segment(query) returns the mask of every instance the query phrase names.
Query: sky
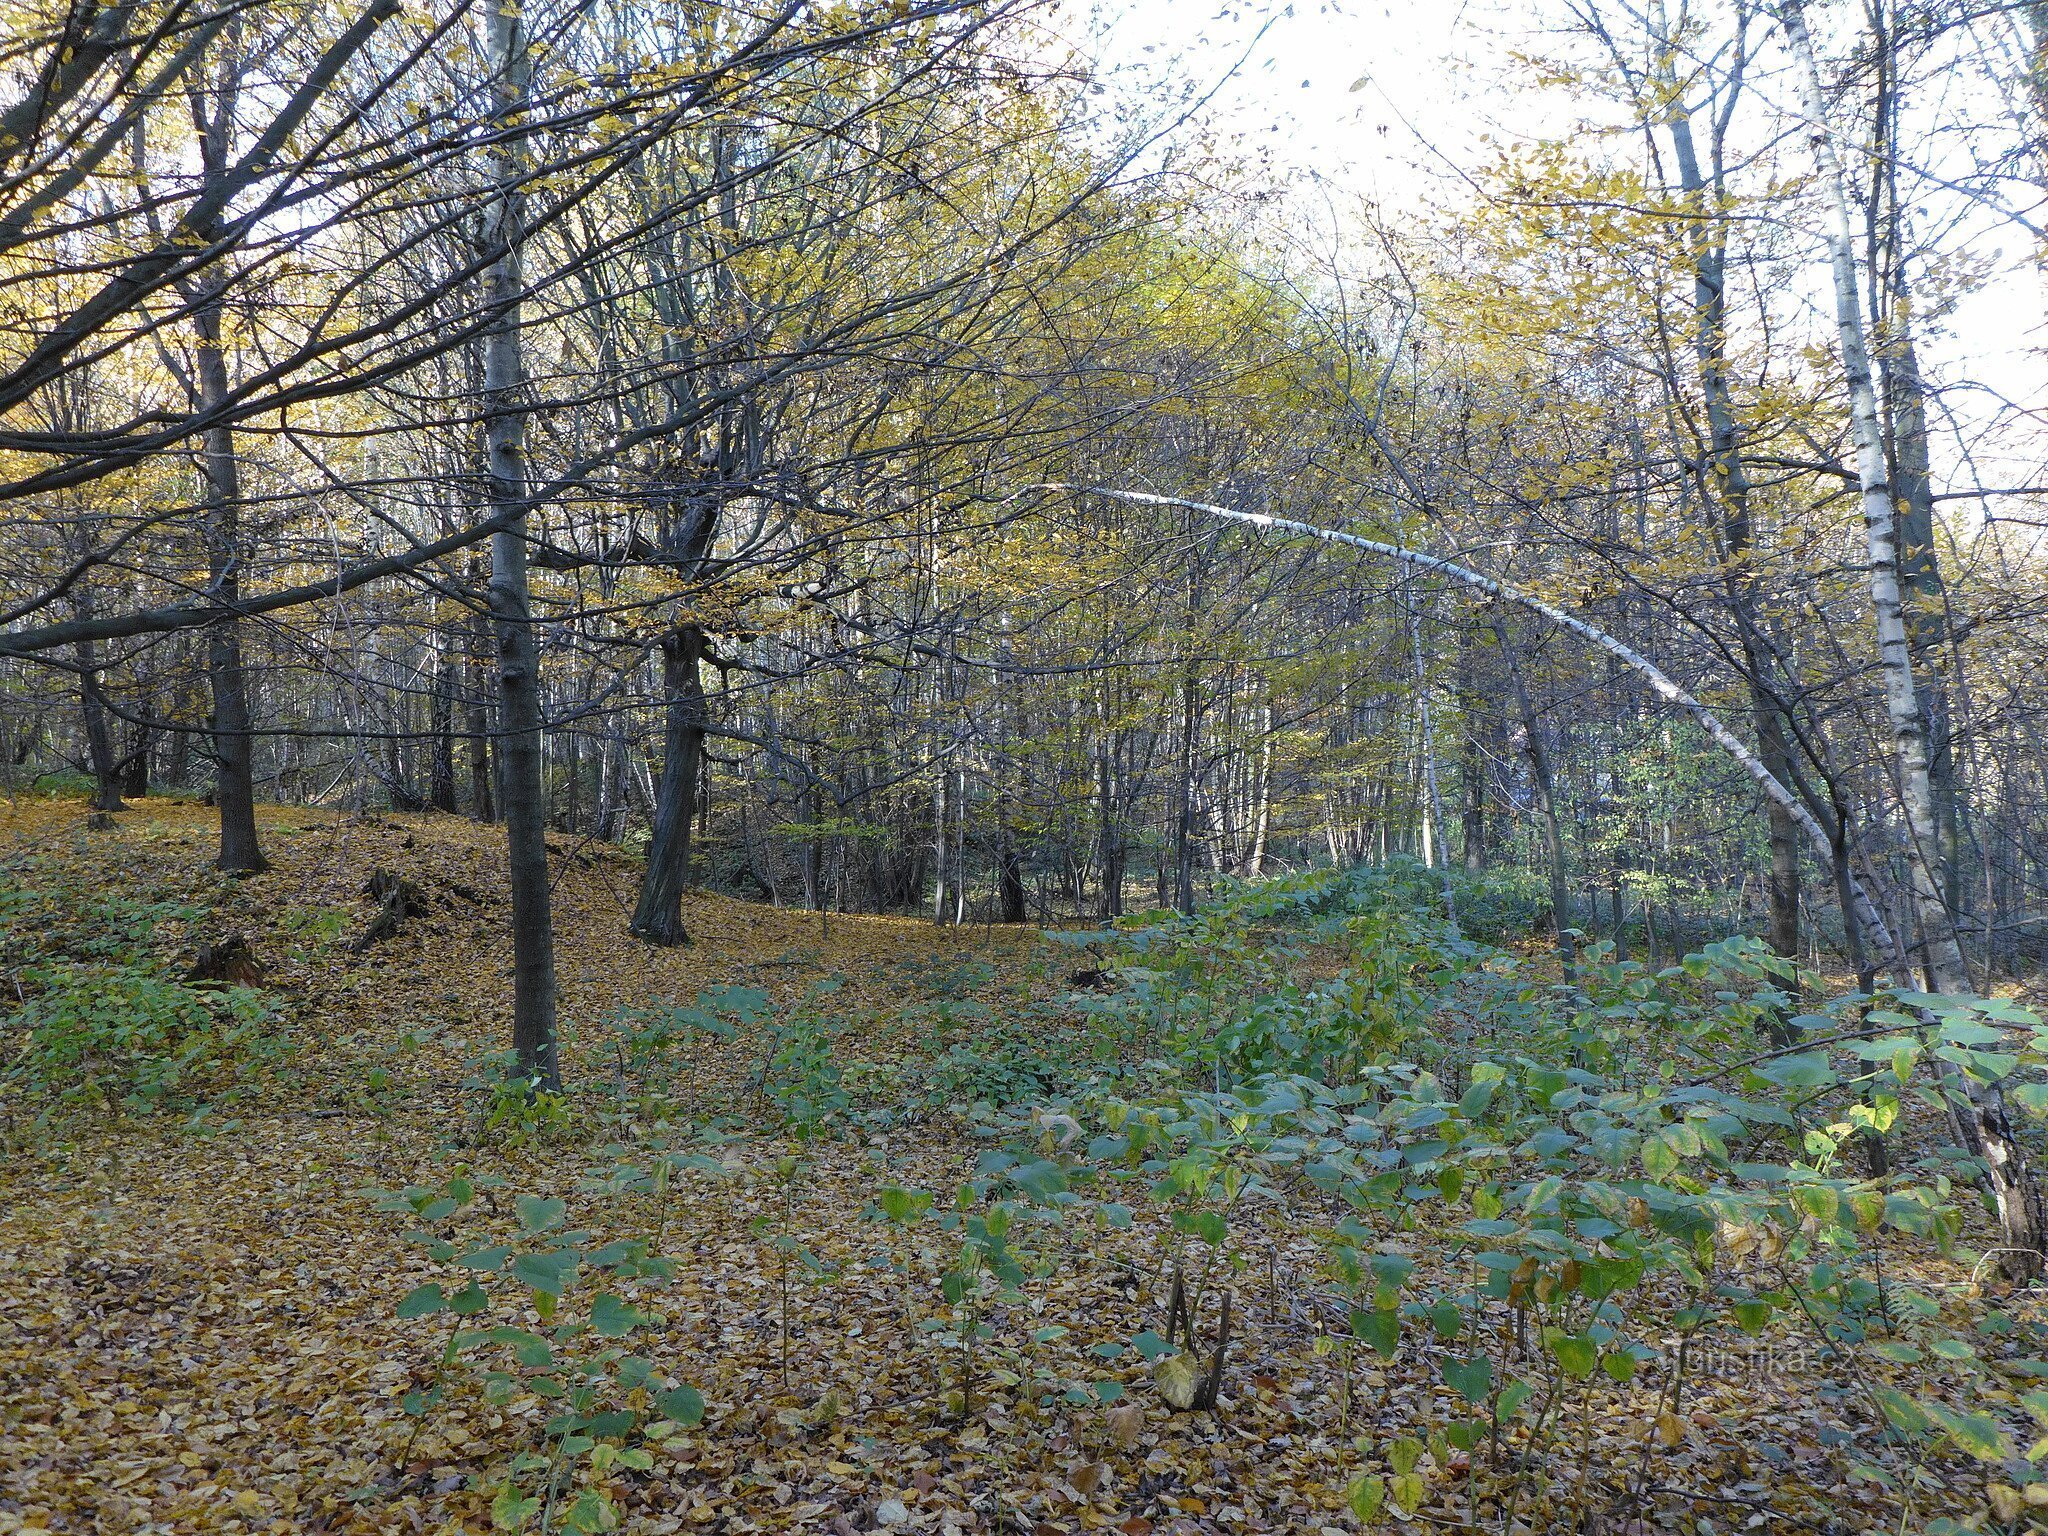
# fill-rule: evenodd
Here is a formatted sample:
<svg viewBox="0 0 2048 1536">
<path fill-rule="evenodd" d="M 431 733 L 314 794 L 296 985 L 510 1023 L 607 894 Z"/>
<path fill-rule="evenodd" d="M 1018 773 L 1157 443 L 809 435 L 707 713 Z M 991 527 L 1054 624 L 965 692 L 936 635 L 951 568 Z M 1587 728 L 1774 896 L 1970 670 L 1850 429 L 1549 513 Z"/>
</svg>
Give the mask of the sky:
<svg viewBox="0 0 2048 1536">
<path fill-rule="evenodd" d="M 1137 97 L 1149 85 L 1192 90 L 1208 98 L 1201 122 L 1226 154 L 1267 157 L 1282 171 L 1309 172 L 1332 191 L 1328 204 L 1303 205 L 1311 218 L 1362 194 L 1386 213 L 1456 205 L 1470 194 L 1460 176 L 1488 158 L 1487 141 L 1565 136 L 1587 107 L 1558 93 L 1528 87 L 1512 62 L 1517 47 L 1547 53 L 1540 18 L 1559 9 L 1543 0 L 1309 0 L 1236 5 L 1213 0 L 1106 0 L 1074 6 L 1070 21 L 1123 90 Z M 2048 454 L 2048 420 L 2036 418 L 1986 439 L 1986 427 L 2005 413 L 1999 398 L 2048 414 L 2048 339 L 2042 278 L 2025 232 L 1995 217 L 1966 215 L 1952 242 L 1996 264 L 2000 274 L 1922 344 L 1925 360 L 1937 380 L 1981 382 L 1989 391 L 1954 387 L 1945 397 L 1979 452 L 1969 463 L 1954 440 L 1937 448 L 1951 485 L 2039 483 Z M 1812 303 L 1817 323 L 1825 323 L 1826 278 L 1816 242 Z M 1995 111 L 1984 102 L 1943 103 L 1940 111 Z M 1817 27 L 1827 7 L 1814 7 Z"/>
</svg>

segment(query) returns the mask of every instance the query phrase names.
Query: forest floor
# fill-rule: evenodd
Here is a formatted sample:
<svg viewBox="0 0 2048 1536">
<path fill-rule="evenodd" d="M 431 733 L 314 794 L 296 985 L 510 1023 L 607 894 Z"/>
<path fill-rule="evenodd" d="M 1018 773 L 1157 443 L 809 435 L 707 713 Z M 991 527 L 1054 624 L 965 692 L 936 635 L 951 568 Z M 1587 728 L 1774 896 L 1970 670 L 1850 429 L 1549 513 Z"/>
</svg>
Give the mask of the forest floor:
<svg viewBox="0 0 2048 1536">
<path fill-rule="evenodd" d="M 447 1320 L 400 1320 L 399 1300 L 445 1272 L 365 1190 L 438 1185 L 455 1173 L 503 1176 L 505 1192 L 566 1198 L 571 1223 L 606 1238 L 647 1231 L 652 1207 L 585 1186 L 614 1165 L 618 1126 L 576 1100 L 564 1123 L 510 1138 L 479 1134 L 473 1058 L 504 1043 L 509 988 L 499 831 L 449 818 L 266 810 L 269 873 L 236 882 L 209 873 L 213 813 L 195 805 L 145 801 L 94 833 L 76 801 L 22 800 L 0 811 L 0 863 L 31 888 L 67 882 L 109 900 L 183 902 L 192 915 L 158 922 L 150 944 L 184 962 L 200 944 L 242 934 L 256 953 L 295 1049 L 240 1098 L 189 1124 L 177 1114 L 75 1117 L 46 1138 L 13 1102 L 0 1205 L 0 1532 L 485 1532 L 510 1459 L 534 1441 L 540 1404 L 490 1401 L 466 1379 L 417 1419 L 403 1400 L 433 1381 Z M 1032 1239 L 1045 1263 L 989 1320 L 1000 1338 L 972 1404 L 959 1401 L 940 1318 L 938 1233 L 896 1242 L 872 1210 L 884 1185 L 951 1193 L 988 1143 L 946 1109 L 861 1123 L 803 1146 L 756 1127 L 765 1038 L 759 1025 L 688 1046 L 686 1109 L 715 1122 L 714 1175 L 691 1179 L 660 1233 L 675 1276 L 632 1283 L 650 1318 L 632 1346 L 702 1391 L 703 1423 L 665 1438 L 647 1468 L 613 1467 L 608 1496 L 629 1531 L 1327 1532 L 1356 1530 L 1344 1493 L 1359 1464 L 1352 1439 L 1420 1432 L 1458 1410 L 1422 1348 L 1390 1362 L 1333 1351 L 1313 1229 L 1331 1219 L 1313 1200 L 1260 1213 L 1237 1279 L 1238 1323 L 1217 1412 L 1170 1413 L 1128 1340 L 1165 1324 L 1166 1295 L 1145 1227 L 1055 1226 Z M 623 857 L 560 839 L 556 896 L 567 1079 L 601 1082 L 618 1069 L 602 1022 L 610 1011 L 739 984 L 838 1021 L 828 1043 L 878 1098 L 916 1094 L 946 1050 L 1006 1029 L 1057 1034 L 1074 954 L 1020 930 L 945 929 L 907 918 L 815 915 L 696 895 L 685 906 L 694 946 L 657 951 L 626 938 L 634 869 Z M 1842 1453 L 1876 1427 L 1812 1346 L 1767 1336 L 1718 1346 L 1701 1361 L 1682 1417 L 1646 1418 L 1641 1393 L 1591 1393 L 1575 1441 L 1596 1482 L 1571 1519 L 1578 1530 L 1854 1530 L 1883 1517 Z M 1456 1528 L 1471 1505 L 1498 1530 L 1491 1469 L 1457 1455 L 1424 1464 L 1434 1482 L 1414 1529 Z M 374 913 L 363 886 L 375 868 L 400 872 L 427 892 L 432 911 L 360 954 L 351 947 Z M 1412 1253 L 1425 1269 L 1447 1255 L 1424 1233 Z M 1568 1528 L 1530 1511 L 1521 1529 Z"/>
</svg>

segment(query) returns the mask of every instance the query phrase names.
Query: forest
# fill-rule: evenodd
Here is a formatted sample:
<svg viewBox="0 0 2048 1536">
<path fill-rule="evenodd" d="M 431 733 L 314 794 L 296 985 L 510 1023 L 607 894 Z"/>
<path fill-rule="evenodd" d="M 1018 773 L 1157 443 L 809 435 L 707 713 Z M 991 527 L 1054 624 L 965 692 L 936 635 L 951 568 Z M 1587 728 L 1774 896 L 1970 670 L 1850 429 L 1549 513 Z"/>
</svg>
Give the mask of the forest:
<svg viewBox="0 0 2048 1536">
<path fill-rule="evenodd" d="M 0 1533 L 991 1532 L 1982 1533 L 2048 1529 L 2048 5 L 2038 0 L 1477 0 L 1465 7 L 1124 0 L 21 0 L 0 19 Z"/>
</svg>

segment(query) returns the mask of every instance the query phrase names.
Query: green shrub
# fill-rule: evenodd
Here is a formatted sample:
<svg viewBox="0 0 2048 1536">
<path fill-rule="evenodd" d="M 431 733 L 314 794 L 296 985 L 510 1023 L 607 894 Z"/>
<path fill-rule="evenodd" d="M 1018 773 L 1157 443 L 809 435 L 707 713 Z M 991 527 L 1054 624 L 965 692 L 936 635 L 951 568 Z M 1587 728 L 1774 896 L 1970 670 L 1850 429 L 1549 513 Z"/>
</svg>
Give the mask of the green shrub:
<svg viewBox="0 0 2048 1536">
<path fill-rule="evenodd" d="M 131 1112 L 186 1107 L 204 1097 L 242 1085 L 257 1064 L 275 1057 L 283 1048 L 270 1005 L 261 993 L 246 987 L 205 988 L 184 984 L 142 964 L 94 965 L 65 961 L 23 969 L 18 976 L 27 1000 L 0 1024 L 8 1049 L 0 1085 L 46 1107 L 109 1107 Z"/>
<path fill-rule="evenodd" d="M 210 1098 L 234 1095 L 246 1087 L 259 1067 L 285 1053 L 289 1044 L 264 993 L 247 987 L 188 983 L 177 978 L 155 941 L 164 924 L 191 927 L 205 918 L 203 907 L 149 896 L 89 893 L 55 879 L 37 886 L 0 889 L 0 959 L 9 963 L 16 1008 L 0 1017 L 0 1103 L 26 1102 L 41 1122 L 66 1109 L 108 1108 L 126 1112 L 188 1109 Z"/>
<path fill-rule="evenodd" d="M 1344 1329 L 1326 1342 L 1346 1373 L 1363 1350 L 1440 1376 L 1466 1411 L 1421 1439 L 1363 1440 L 1349 1501 L 1360 1520 L 1416 1511 L 1428 1493 L 1417 1465 L 1425 1450 L 1440 1473 L 1521 1418 L 1523 1439 L 1500 1527 L 1542 1499 L 1570 1498 L 1578 1523 L 1590 1448 L 1572 1432 L 1596 1394 L 1629 1396 L 1668 1446 L 1684 1434 L 1678 1414 L 1694 1355 L 1757 1336 L 1818 1355 L 1867 1408 L 1889 1449 L 1851 1453 L 1849 1476 L 1891 1489 L 1910 1513 L 1946 1497 L 1930 1458 L 1964 1454 L 2031 1485 L 2048 1444 L 2018 1452 L 2048 1421 L 2048 1391 L 2015 1398 L 2002 1381 L 2048 1374 L 2037 1354 L 2048 1335 L 2030 1306 L 1980 1312 L 1974 1288 L 1930 1284 L 1925 1261 L 1938 1255 L 1979 1273 L 1988 1257 L 1961 1248 L 1977 1167 L 1942 1134 L 1961 1078 L 1999 1087 L 2020 1110 L 2048 1114 L 2048 1023 L 2009 1002 L 1896 993 L 1827 999 L 1753 938 L 1728 938 L 1655 973 L 1590 944 L 1572 986 L 1524 958 L 1469 942 L 1435 910 L 1441 891 L 1414 866 L 1397 865 L 1232 890 L 1196 915 L 1150 914 L 1117 931 L 1074 937 L 1108 954 L 1123 991 L 1102 1001 L 1153 1019 L 1162 1057 L 1147 1074 L 1028 1106 L 1015 1118 L 1017 1156 L 1058 1159 L 1061 1190 L 1089 1192 L 1112 1227 L 1149 1205 L 1163 1249 L 1156 1270 L 1186 1281 L 1195 1310 L 1262 1235 L 1253 1193 L 1312 1186 L 1327 1202 L 1318 1234 Z M 1869 1152 L 1910 1111 L 1922 1129 Z M 1343 970 L 1315 980 L 1338 947 Z M 1414 1263 L 1429 1248 L 1453 1262 Z"/>
</svg>

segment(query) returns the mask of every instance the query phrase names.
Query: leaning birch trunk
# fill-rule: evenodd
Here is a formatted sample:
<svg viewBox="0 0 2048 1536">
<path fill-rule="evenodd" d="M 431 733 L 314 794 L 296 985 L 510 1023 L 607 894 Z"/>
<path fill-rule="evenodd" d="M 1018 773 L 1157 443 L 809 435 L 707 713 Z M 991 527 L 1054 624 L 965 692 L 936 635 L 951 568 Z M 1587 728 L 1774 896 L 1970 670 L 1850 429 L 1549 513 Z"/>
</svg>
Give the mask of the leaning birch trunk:
<svg viewBox="0 0 2048 1536">
<path fill-rule="evenodd" d="M 1792 55 L 1828 218 L 1826 231 L 1864 518 L 1872 605 L 1886 708 L 1908 833 L 1906 848 L 1913 900 L 1923 936 L 1926 973 L 1934 991 L 1967 993 L 1970 982 L 1945 899 L 1939 832 L 1925 719 L 1917 691 L 1899 576 L 1895 500 L 1889 480 L 1862 312 L 1846 178 L 1827 125 L 1825 98 L 1802 2 L 1786 0 L 1779 11 Z M 2048 1226 L 2040 1187 L 2011 1128 L 2003 1096 L 1995 1085 L 1974 1084 L 1965 1073 L 1950 1071 L 1951 1107 L 1965 1146 L 1980 1158 L 2005 1239 L 2004 1268 L 2017 1279 L 2037 1271 Z M 1968 1102 L 1954 1101 L 1959 1088 Z"/>
<path fill-rule="evenodd" d="M 1436 863 L 1440 866 L 1442 900 L 1446 918 L 1454 933 L 1459 930 L 1451 865 L 1443 835 L 1443 811 L 1437 765 L 1428 679 L 1422 651 L 1419 610 L 1412 582 L 1408 590 L 1407 618 L 1413 666 L 1417 689 L 1418 719 L 1427 802 L 1428 825 Z"/>
<path fill-rule="evenodd" d="M 1740 766 L 1767 797 L 1791 815 L 1814 850 L 1833 862 L 1833 841 L 1801 800 L 1716 716 L 1685 688 L 1624 642 L 1551 603 L 1447 559 L 1392 544 L 1300 522 L 1216 505 L 1140 492 L 1058 483 L 1044 483 L 1022 488 L 1014 496 L 1043 491 L 1098 495 L 1144 504 L 1192 508 L 1229 521 L 1358 548 L 1448 578 L 1485 595 L 1528 609 L 1614 657 L 1645 680 L 1656 697 L 1686 712 L 1728 757 Z M 1862 884 L 1851 876 L 1849 885 L 1856 920 L 1879 953 L 1894 953 L 1892 932 Z"/>
<path fill-rule="evenodd" d="M 502 520 L 493 536 L 489 595 L 498 648 L 501 724 L 499 798 L 507 835 L 514 955 L 514 1042 L 520 1076 L 538 1088 L 560 1088 L 555 1039 L 556 990 L 546 846 L 538 651 L 528 589 L 523 435 L 521 305 L 522 192 L 528 158 L 520 137 L 530 71 L 519 0 L 493 0 L 486 20 L 498 142 L 491 154 L 496 185 L 487 238 L 502 247 L 487 275 L 487 305 L 493 317 L 484 342 L 484 417 L 491 515 Z"/>
</svg>

